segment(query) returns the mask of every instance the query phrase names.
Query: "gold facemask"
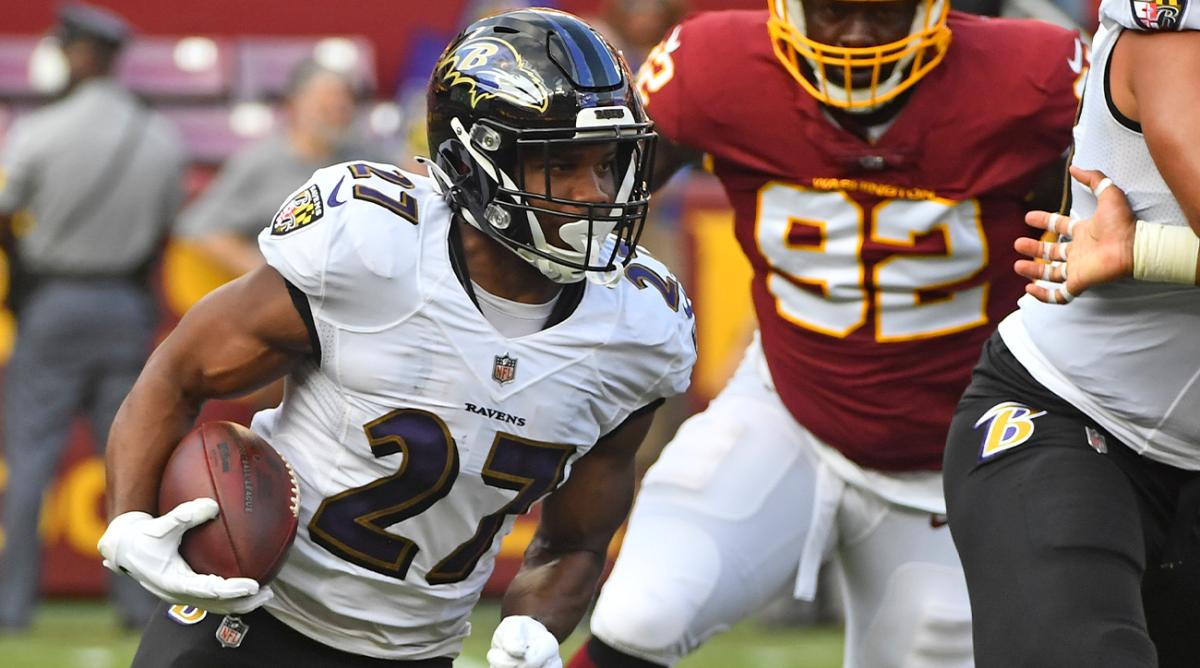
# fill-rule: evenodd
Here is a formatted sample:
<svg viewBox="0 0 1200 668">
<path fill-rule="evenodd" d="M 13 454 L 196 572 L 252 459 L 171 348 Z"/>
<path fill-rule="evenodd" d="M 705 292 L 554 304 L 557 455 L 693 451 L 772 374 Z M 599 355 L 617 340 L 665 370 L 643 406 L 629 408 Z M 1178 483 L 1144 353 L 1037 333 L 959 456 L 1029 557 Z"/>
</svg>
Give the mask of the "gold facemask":
<svg viewBox="0 0 1200 668">
<path fill-rule="evenodd" d="M 950 44 L 951 34 L 946 22 L 950 3 L 946 0 L 919 0 L 910 34 L 901 40 L 873 47 L 840 47 L 817 42 L 807 37 L 801 0 L 768 0 L 771 16 L 767 24 L 776 56 L 797 82 L 819 101 L 827 105 L 852 111 L 870 111 L 878 108 L 907 90 L 941 62 Z M 856 87 L 851 83 L 854 70 L 872 68 L 873 75 L 869 86 Z M 832 83 L 826 74 L 831 70 L 842 70 L 845 87 Z M 806 60 L 815 80 L 810 80 L 800 63 Z M 883 68 L 891 63 L 895 66 L 886 78 L 882 76 Z M 869 2 L 873 0 L 849 0 Z"/>
</svg>

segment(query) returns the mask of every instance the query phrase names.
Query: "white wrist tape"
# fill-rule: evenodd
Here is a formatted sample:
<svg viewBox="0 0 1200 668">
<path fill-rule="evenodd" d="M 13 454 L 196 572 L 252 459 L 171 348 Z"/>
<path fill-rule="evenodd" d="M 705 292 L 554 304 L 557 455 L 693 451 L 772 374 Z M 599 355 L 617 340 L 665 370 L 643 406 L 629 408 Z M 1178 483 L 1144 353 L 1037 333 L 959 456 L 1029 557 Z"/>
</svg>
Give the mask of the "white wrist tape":
<svg viewBox="0 0 1200 668">
<path fill-rule="evenodd" d="M 1189 226 L 1160 225 L 1138 220 L 1134 237 L 1133 260 L 1133 275 L 1136 280 L 1166 282 L 1192 285 L 1196 284 L 1196 274 L 1197 260 L 1200 255 L 1200 239 Z"/>
</svg>

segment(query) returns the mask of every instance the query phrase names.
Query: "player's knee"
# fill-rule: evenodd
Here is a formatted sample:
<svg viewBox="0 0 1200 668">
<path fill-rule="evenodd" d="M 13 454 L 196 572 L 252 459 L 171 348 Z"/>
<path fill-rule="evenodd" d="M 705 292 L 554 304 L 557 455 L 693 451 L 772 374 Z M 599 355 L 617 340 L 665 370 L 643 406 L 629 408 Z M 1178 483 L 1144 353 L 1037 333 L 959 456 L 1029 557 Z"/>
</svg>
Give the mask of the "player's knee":
<svg viewBox="0 0 1200 668">
<path fill-rule="evenodd" d="M 697 627 L 697 616 L 707 603 L 714 586 L 720 577 L 720 553 L 710 536 L 687 523 L 666 518 L 647 518 L 641 533 L 660 537 L 669 536 L 673 544 L 687 546 L 686 551 L 673 551 L 688 556 L 685 564 L 667 564 L 644 550 L 623 551 L 616 568 L 602 590 L 591 620 L 592 633 L 609 646 L 637 658 L 668 665 L 685 656 L 709 633 Z"/>
<path fill-rule="evenodd" d="M 614 592 L 606 586 L 596 606 L 591 622 L 591 628 L 594 635 L 613 648 L 639 658 L 667 665 L 684 656 L 690 649 L 686 640 L 690 624 L 695 612 L 690 603 L 661 588 L 617 588 Z"/>
<path fill-rule="evenodd" d="M 914 668 L 968 668 L 973 665 L 971 618 L 968 598 L 961 574 L 951 567 L 933 564 L 906 564 L 893 574 L 878 608 L 871 617 L 859 641 L 856 665 L 863 667 Z"/>
</svg>

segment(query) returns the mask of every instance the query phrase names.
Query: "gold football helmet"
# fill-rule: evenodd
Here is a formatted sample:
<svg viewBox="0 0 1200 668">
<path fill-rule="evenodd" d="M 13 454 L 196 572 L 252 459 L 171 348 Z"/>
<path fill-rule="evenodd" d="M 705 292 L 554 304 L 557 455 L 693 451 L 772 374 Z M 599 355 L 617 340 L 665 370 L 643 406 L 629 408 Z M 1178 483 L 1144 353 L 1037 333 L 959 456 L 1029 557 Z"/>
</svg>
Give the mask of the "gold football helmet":
<svg viewBox="0 0 1200 668">
<path fill-rule="evenodd" d="M 950 44 L 951 34 L 947 22 L 949 0 L 919 0 L 909 34 L 901 40 L 873 47 L 843 47 L 816 42 L 807 36 L 802 0 L 768 0 L 771 15 L 768 26 L 776 56 L 801 86 L 822 103 L 851 111 L 864 112 L 874 110 L 903 93 L 941 62 Z M 851 72 L 869 67 L 874 73 L 868 86 L 853 86 Z M 827 75 L 831 69 L 841 70 L 844 86 L 833 83 Z M 803 70 L 800 59 L 805 60 L 812 73 L 811 79 Z M 888 75 L 882 75 L 888 64 L 894 65 Z M 846 0 L 868 2 L 876 0 Z"/>
</svg>

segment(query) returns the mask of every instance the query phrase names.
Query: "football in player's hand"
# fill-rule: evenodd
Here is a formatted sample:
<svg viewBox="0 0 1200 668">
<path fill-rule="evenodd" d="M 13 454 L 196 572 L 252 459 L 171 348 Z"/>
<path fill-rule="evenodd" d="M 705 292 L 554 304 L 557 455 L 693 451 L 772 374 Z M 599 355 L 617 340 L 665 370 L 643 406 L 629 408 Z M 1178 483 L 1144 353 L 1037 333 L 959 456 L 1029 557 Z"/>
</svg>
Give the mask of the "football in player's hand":
<svg viewBox="0 0 1200 668">
<path fill-rule="evenodd" d="M 296 534 L 299 503 L 297 480 L 289 464 L 266 441 L 250 430 L 233 422 L 216 421 L 205 423 L 191 431 L 176 447 L 165 467 L 159 493 L 159 512 L 166 512 L 183 502 L 202 497 L 215 498 L 221 512 L 215 519 L 186 531 L 179 552 L 195 572 L 226 577 L 249 577 L 264 585 L 277 573 Z"/>
</svg>

